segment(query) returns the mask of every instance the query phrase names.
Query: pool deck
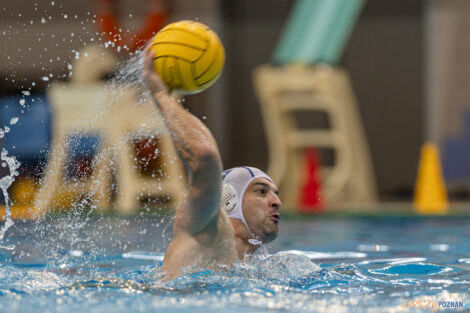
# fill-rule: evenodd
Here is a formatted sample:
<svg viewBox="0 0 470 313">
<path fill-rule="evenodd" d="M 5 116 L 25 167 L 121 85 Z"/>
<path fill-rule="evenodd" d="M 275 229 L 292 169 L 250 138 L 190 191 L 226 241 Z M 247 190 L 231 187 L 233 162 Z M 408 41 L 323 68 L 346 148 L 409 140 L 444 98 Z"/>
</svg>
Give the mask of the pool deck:
<svg viewBox="0 0 470 313">
<path fill-rule="evenodd" d="M 470 218 L 470 202 L 458 202 L 450 203 L 447 214 L 418 214 L 414 209 L 412 203 L 406 202 L 383 202 L 368 205 L 346 204 L 329 208 L 325 208 L 321 210 L 312 210 L 308 212 L 298 212 L 298 210 L 286 208 L 281 211 L 281 215 L 287 219 L 329 218 L 398 218 L 402 217 L 406 218 L 415 217 L 440 218 Z M 11 216 L 13 220 L 34 220 L 42 215 L 32 209 L 32 206 L 22 205 L 20 206 L 11 206 Z M 0 205 L 0 221 L 3 221 L 5 217 L 5 207 Z M 111 211 L 103 214 L 115 215 L 115 211 Z M 50 213 L 57 213 L 57 211 L 53 211 Z M 136 214 L 141 212 L 136 210 Z"/>
<path fill-rule="evenodd" d="M 408 202 L 381 202 L 379 203 L 371 204 L 367 205 L 349 204 L 340 205 L 317 211 L 306 213 L 299 213 L 294 210 L 285 210 L 282 214 L 289 218 L 295 219 L 308 217 L 327 218 L 412 218 L 416 217 L 423 218 L 470 218 L 470 202 L 460 202 L 450 203 L 448 210 L 445 214 L 439 214 L 433 213 L 425 214 L 421 214 L 416 211 L 412 203 Z"/>
</svg>

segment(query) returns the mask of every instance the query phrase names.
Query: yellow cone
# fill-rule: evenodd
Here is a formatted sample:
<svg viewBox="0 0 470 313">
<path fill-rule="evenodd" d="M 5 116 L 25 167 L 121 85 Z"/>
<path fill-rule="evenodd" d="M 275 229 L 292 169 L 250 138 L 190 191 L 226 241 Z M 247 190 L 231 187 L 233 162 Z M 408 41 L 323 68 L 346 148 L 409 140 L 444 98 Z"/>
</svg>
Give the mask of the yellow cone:
<svg viewBox="0 0 470 313">
<path fill-rule="evenodd" d="M 446 190 L 442 174 L 438 150 L 434 144 L 428 142 L 422 146 L 414 197 L 414 204 L 415 212 L 419 214 L 447 214 L 448 210 L 448 202 Z"/>
</svg>

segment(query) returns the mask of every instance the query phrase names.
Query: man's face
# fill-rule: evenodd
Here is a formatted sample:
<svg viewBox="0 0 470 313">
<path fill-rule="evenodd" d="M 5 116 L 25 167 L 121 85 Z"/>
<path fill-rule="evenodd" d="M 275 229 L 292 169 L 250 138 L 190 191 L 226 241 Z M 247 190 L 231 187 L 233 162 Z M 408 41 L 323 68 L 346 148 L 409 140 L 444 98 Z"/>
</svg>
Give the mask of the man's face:
<svg viewBox="0 0 470 313">
<path fill-rule="evenodd" d="M 255 178 L 247 188 L 242 201 L 242 210 L 247 223 L 251 230 L 265 243 L 273 241 L 277 236 L 279 228 L 278 224 L 280 220 L 279 209 L 281 205 L 276 186 L 271 182 L 264 178 Z"/>
</svg>

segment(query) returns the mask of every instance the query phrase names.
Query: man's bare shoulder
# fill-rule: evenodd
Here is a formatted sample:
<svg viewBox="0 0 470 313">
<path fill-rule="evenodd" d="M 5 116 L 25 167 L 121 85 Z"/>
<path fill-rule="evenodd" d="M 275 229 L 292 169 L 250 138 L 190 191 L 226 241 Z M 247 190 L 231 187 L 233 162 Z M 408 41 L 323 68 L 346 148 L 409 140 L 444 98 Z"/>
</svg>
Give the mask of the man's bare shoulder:
<svg viewBox="0 0 470 313">
<path fill-rule="evenodd" d="M 162 267 L 165 273 L 171 278 L 181 275 L 182 268 L 188 266 L 192 266 L 211 269 L 215 266 L 226 265 L 230 265 L 237 260 L 237 252 L 236 248 L 233 228 L 229 218 L 225 212 L 221 210 L 216 225 L 198 234 L 193 235 L 181 229 L 175 229 L 175 233 L 165 254 Z"/>
</svg>

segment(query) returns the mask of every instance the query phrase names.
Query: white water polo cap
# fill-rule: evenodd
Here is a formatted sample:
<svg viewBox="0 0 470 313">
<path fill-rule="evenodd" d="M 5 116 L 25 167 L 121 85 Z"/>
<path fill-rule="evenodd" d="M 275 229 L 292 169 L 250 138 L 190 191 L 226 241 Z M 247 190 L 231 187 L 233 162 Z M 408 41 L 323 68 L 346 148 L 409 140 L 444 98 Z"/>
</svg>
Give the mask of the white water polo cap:
<svg viewBox="0 0 470 313">
<path fill-rule="evenodd" d="M 229 217 L 241 220 L 248 230 L 253 238 L 257 238 L 248 225 L 244 217 L 242 206 L 243 197 L 249 184 L 256 178 L 265 178 L 272 182 L 272 180 L 265 172 L 253 167 L 241 166 L 243 167 L 237 167 L 225 170 L 222 174 L 222 185 L 221 208 L 226 211 Z M 255 244 L 260 244 L 260 240 L 250 240 L 250 243 Z"/>
</svg>

